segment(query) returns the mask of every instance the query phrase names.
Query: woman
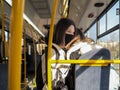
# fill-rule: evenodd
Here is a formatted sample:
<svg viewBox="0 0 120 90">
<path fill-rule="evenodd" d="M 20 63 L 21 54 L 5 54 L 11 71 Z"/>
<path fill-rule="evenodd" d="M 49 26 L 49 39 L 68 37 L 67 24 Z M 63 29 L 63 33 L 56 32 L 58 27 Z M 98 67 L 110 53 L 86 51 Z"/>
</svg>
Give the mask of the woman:
<svg viewBox="0 0 120 90">
<path fill-rule="evenodd" d="M 58 54 L 59 52 L 59 58 L 57 59 L 63 59 L 64 61 L 65 57 L 65 45 L 70 42 L 70 39 L 71 41 L 74 37 L 76 30 L 75 25 L 73 21 L 67 18 L 63 18 L 61 19 L 60 19 L 56 25 L 53 37 L 53 44 L 54 48 L 56 48 L 56 50 L 54 49 L 52 51 L 52 59 L 56 59 L 57 56 L 56 51 L 57 49 Z M 47 80 L 46 75 L 46 68 L 47 62 L 44 62 L 47 55 L 44 54 L 41 59 L 42 65 L 41 64 L 37 67 L 41 67 L 36 71 L 42 71 L 41 74 L 43 75 L 38 74 L 41 72 L 36 72 L 38 73 L 37 76 L 36 80 L 37 82 L 36 81 L 37 85 L 37 89 L 40 90 L 45 90 L 44 87 Z M 58 74 L 59 74 L 58 71 L 58 67 L 63 66 L 65 65 L 69 67 L 71 65 L 66 64 L 62 65 L 63 64 L 53 64 L 51 65 L 52 67 L 52 72 L 53 90 L 61 90 L 61 88 L 65 87 L 63 86 L 64 87 L 59 86 L 57 80 L 61 79 L 59 78 L 57 78 L 59 77 L 55 75 Z M 41 85 L 40 87 L 40 83 L 37 83 L 41 80 L 38 80 L 40 77 L 44 79 L 42 80 L 44 85 Z M 61 69 L 60 67 L 59 71 L 63 73 L 64 72 L 68 69 Z M 62 73 L 61 77 L 64 78 L 65 78 L 68 72 L 67 70 L 67 73 L 63 75 Z M 42 69 L 42 70 L 39 69 L 43 68 Z M 64 82 L 65 84 L 65 79 Z M 57 71 L 56 69 L 57 67 Z M 65 90 L 67 90 L 66 88 Z"/>
<path fill-rule="evenodd" d="M 66 50 L 65 45 L 69 43 L 74 37 L 76 32 L 76 28 L 74 22 L 71 20 L 67 18 L 63 18 L 59 20 L 55 28 L 53 39 L 53 45 L 57 47 L 56 48 L 60 51 L 60 55 L 61 54 L 59 59 L 61 60 L 64 59 L 62 60 L 66 59 L 65 56 Z M 70 69 L 70 64 L 59 64 L 55 65 L 57 64 L 52 64 L 52 67 L 56 67 L 54 66 L 59 67 L 61 66 L 68 67 L 68 68 L 63 68 L 65 69 L 60 68 L 59 70 L 61 71 L 59 72 L 66 73 L 61 75 L 62 79 L 65 79 L 63 80 L 61 81 L 65 84 L 67 84 L 67 88 L 64 90 L 70 90 L 69 87 L 69 86 L 66 82 L 67 82 L 67 81 L 65 82 L 66 77 L 67 76 L 69 71 L 68 69 L 69 67 Z M 58 79 L 60 79 L 55 76 L 56 74 L 54 76 L 54 73 L 57 73 L 57 71 L 53 69 L 52 68 L 53 75 L 52 76 L 54 82 L 57 78 Z M 62 88 L 56 88 L 56 90 L 62 90 Z M 58 84 L 58 86 L 56 84 L 55 88 L 56 86 L 59 87 L 63 86 L 61 85 L 59 86 Z M 52 57 L 54 60 L 54 55 L 57 55 L 53 53 L 53 57 Z M 55 84 L 53 81 L 53 87 Z"/>
<path fill-rule="evenodd" d="M 59 20 L 56 26 L 54 33 L 53 39 L 53 43 L 54 43 L 61 47 L 61 48 L 65 48 L 65 45 L 71 41 L 74 37 L 75 35 L 75 30 L 76 32 L 75 28 L 76 30 L 74 22 L 71 20 L 67 18 L 63 18 Z"/>
</svg>

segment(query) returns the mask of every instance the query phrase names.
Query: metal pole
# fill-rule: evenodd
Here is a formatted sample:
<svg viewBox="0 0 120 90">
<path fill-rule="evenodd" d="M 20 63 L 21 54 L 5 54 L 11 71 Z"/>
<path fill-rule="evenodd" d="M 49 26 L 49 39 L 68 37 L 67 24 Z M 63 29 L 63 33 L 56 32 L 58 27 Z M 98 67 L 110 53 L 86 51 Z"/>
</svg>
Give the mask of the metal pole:
<svg viewBox="0 0 120 90">
<path fill-rule="evenodd" d="M 9 75 L 8 79 L 9 77 L 8 86 L 8 90 L 20 90 L 21 74 L 21 51 L 22 47 L 21 46 L 22 42 L 22 38 L 23 22 L 23 18 L 24 4 L 24 0 L 12 0 L 12 13 L 11 18 L 10 33 L 11 33 L 10 40 L 10 48 L 9 55 L 10 53 L 9 68 Z"/>
<path fill-rule="evenodd" d="M 52 78 L 51 73 L 51 63 L 52 49 L 52 41 L 53 37 L 54 25 L 56 13 L 58 2 L 58 0 L 54 0 L 54 2 L 52 10 L 52 14 L 51 23 L 49 36 L 48 49 L 48 65 L 47 63 L 48 67 L 47 68 L 48 72 L 48 76 L 47 74 L 48 80 L 48 90 L 52 90 L 51 87 L 52 87 L 51 83 L 52 79 L 50 78 Z"/>
</svg>

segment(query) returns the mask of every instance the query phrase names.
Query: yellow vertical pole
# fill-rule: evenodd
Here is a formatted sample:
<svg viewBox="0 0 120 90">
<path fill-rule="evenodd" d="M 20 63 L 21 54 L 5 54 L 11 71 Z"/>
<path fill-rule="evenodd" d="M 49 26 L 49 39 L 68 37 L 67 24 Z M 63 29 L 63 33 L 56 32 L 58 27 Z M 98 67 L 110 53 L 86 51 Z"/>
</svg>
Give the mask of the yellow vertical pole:
<svg viewBox="0 0 120 90">
<path fill-rule="evenodd" d="M 51 87 L 52 87 L 51 80 L 52 82 L 51 69 L 51 63 L 52 49 L 52 41 L 53 37 L 54 25 L 56 13 L 58 2 L 58 0 L 54 0 L 54 2 L 52 10 L 52 14 L 51 23 L 49 36 L 48 49 L 48 65 L 47 63 L 48 67 L 47 69 L 48 71 L 48 76 L 47 74 L 48 80 L 48 90 L 52 90 Z"/>
<path fill-rule="evenodd" d="M 21 73 L 21 52 L 22 36 L 23 22 L 23 18 L 24 4 L 24 0 L 12 0 L 12 11 L 11 20 L 10 31 L 11 35 L 10 40 L 10 48 L 9 55 L 10 53 L 9 68 L 9 75 L 8 80 L 9 78 L 8 85 L 8 90 L 20 90 Z"/>
<path fill-rule="evenodd" d="M 63 4 L 64 8 L 63 13 L 62 12 L 62 17 L 65 18 L 66 17 L 66 13 L 68 13 L 68 4 L 69 0 L 66 0 L 64 6 Z"/>
</svg>

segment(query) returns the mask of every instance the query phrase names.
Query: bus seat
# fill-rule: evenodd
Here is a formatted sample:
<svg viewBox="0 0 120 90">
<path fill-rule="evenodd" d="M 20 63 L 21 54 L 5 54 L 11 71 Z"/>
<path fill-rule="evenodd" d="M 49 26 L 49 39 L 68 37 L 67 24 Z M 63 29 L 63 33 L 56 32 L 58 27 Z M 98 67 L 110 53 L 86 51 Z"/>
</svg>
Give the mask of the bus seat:
<svg viewBox="0 0 120 90">
<path fill-rule="evenodd" d="M 0 90 L 8 90 L 8 64 L 1 64 L 0 62 L 0 73 L 1 71 L 0 76 Z"/>
<path fill-rule="evenodd" d="M 84 66 L 76 65 L 75 68 L 75 90 L 109 90 L 109 85 L 110 69 L 110 65 L 106 66 L 98 66 L 100 67 L 94 66 Z M 100 49 L 96 49 L 89 52 L 79 57 L 81 58 L 78 59 L 88 59 L 92 60 L 95 59 L 93 60 L 104 59 L 102 60 L 110 59 L 111 56 L 109 50 L 104 48 Z"/>
</svg>

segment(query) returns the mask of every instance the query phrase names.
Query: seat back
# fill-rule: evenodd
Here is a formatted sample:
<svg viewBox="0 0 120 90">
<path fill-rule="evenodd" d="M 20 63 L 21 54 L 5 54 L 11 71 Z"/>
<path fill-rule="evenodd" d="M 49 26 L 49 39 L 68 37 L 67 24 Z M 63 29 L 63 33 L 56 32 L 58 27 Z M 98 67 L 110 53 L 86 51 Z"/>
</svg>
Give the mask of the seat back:
<svg viewBox="0 0 120 90">
<path fill-rule="evenodd" d="M 84 66 L 76 65 L 75 72 L 76 72 L 75 83 L 75 90 L 109 90 L 109 83 L 110 79 L 109 81 L 110 73 L 110 65 L 106 66 L 101 66 L 97 67 L 96 65 L 96 67 L 92 66 Z M 103 48 L 101 49 L 96 49 L 89 52 L 79 57 L 81 58 L 78 58 L 83 60 L 84 59 L 94 60 L 92 59 L 96 60 L 103 59 L 103 60 L 110 59 L 111 57 L 110 53 L 108 49 Z"/>
<path fill-rule="evenodd" d="M 76 71 L 75 86 L 75 90 L 109 90 L 109 78 L 110 70 L 110 66 L 106 66 L 105 68 L 105 66 L 99 67 L 95 66 L 97 67 L 91 67 L 93 66 L 87 67 L 89 66 L 84 66 L 76 65 L 76 70 L 74 71 Z"/>
<path fill-rule="evenodd" d="M 0 76 L 0 90 L 8 90 L 8 64 L 1 64 L 0 62 L 0 73 L 1 71 Z"/>
</svg>

